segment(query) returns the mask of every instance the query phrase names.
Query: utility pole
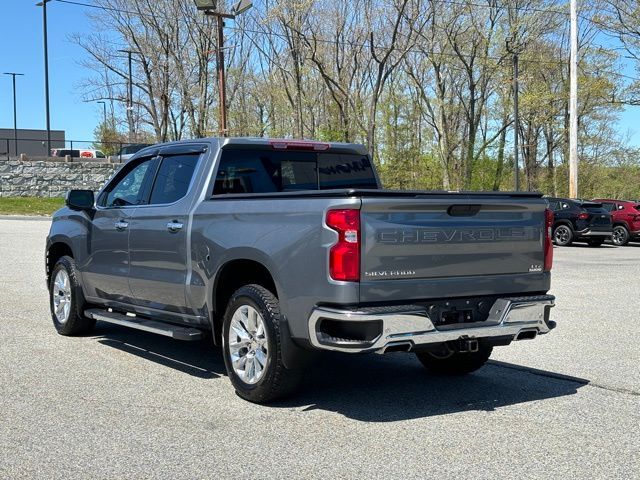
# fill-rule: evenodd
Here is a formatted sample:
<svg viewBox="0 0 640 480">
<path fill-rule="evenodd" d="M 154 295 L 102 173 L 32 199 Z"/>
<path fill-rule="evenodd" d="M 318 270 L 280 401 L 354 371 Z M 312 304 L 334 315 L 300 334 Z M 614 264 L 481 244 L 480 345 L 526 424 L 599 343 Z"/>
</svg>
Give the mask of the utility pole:
<svg viewBox="0 0 640 480">
<path fill-rule="evenodd" d="M 135 51 L 129 50 L 117 50 L 120 52 L 127 53 L 128 57 L 128 70 L 127 101 L 127 105 L 126 109 L 127 111 L 128 133 L 128 138 L 129 142 L 134 143 L 133 106 L 133 94 L 132 71 L 132 54 Z"/>
<path fill-rule="evenodd" d="M 513 56 L 513 84 L 514 106 L 514 173 L 515 191 L 519 191 L 519 104 L 518 63 L 518 53 L 516 52 Z"/>
<path fill-rule="evenodd" d="M 578 51 L 578 35 L 577 12 L 577 0 L 570 0 L 570 42 L 571 46 L 570 51 L 570 100 L 569 104 L 570 118 L 569 153 L 569 194 L 570 198 L 578 198 L 578 120 L 577 97 L 577 69 L 578 63 L 577 59 Z"/>
<path fill-rule="evenodd" d="M 219 101 L 219 125 L 220 137 L 228 137 L 227 116 L 226 85 L 226 80 L 224 62 L 224 19 L 235 19 L 236 16 L 251 8 L 252 4 L 252 0 L 240 0 L 234 7 L 231 13 L 224 13 L 217 10 L 216 0 L 195 0 L 196 9 L 204 11 L 205 15 L 216 17 L 217 25 L 216 67 L 218 79 Z"/>
<path fill-rule="evenodd" d="M 48 45 L 47 22 L 47 9 L 46 5 L 50 0 L 43 0 L 35 5 L 42 7 L 43 17 L 43 38 L 44 60 L 45 99 L 46 125 L 46 134 L 47 138 L 46 143 L 47 147 L 46 156 L 51 155 L 51 139 L 50 116 L 49 82 L 48 61 Z"/>
<path fill-rule="evenodd" d="M 103 108 L 103 128 L 106 128 L 107 122 L 107 111 L 106 102 L 104 101 L 99 101 L 95 102 L 98 104 L 102 104 Z"/>
<path fill-rule="evenodd" d="M 217 22 L 217 55 L 216 66 L 218 79 L 219 93 L 219 107 L 220 129 L 220 136 L 224 137 L 228 136 L 227 117 L 226 86 L 223 45 L 224 41 L 224 18 L 233 18 L 233 16 L 229 17 L 224 14 L 216 12 L 205 12 L 209 15 L 215 15 Z"/>
<path fill-rule="evenodd" d="M 17 113 L 16 90 L 16 76 L 21 76 L 25 75 L 21 73 L 10 72 L 6 72 L 3 74 L 12 76 L 13 94 L 13 109 L 14 131 L 14 145 L 15 155 L 17 156 L 19 155 L 18 150 L 18 146 L 17 123 Z"/>
<path fill-rule="evenodd" d="M 513 56 L 513 72 L 512 87 L 514 99 L 514 118 L 513 122 L 514 128 L 514 187 L 515 191 L 519 191 L 519 85 L 518 81 L 519 71 L 519 58 L 520 46 L 516 43 L 515 36 L 511 39 L 507 40 L 507 49 Z"/>
</svg>

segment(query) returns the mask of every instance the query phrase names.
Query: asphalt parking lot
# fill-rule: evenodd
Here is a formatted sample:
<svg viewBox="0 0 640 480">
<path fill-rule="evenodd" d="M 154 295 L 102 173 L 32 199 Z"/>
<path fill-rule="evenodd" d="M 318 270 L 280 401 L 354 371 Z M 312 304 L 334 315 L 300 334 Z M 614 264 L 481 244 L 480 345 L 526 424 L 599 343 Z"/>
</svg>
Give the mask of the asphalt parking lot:
<svg viewBox="0 0 640 480">
<path fill-rule="evenodd" d="M 556 249 L 552 292 L 558 299 L 552 315 L 559 327 L 550 335 L 496 349 L 491 363 L 477 373 L 464 378 L 430 377 L 412 355 L 325 356 L 306 376 L 303 388 L 295 398 L 270 406 L 255 406 L 236 397 L 226 376 L 220 351 L 206 343 L 185 343 L 101 323 L 92 336 L 69 338 L 58 336 L 51 324 L 43 275 L 43 248 L 49 222 L 0 218 L 0 478 L 365 478 L 369 477 L 460 478 L 640 478 L 640 246 L 590 248 L 579 246 Z"/>
</svg>

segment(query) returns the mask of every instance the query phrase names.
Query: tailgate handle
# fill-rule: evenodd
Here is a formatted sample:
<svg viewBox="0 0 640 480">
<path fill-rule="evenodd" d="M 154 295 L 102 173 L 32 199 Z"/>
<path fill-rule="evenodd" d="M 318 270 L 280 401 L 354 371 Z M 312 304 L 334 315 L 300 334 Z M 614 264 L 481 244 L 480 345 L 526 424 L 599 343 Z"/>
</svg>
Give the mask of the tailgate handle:
<svg viewBox="0 0 640 480">
<path fill-rule="evenodd" d="M 467 204 L 469 205 L 453 205 L 449 207 L 447 211 L 450 216 L 459 217 L 468 217 L 476 215 L 481 209 L 481 205 Z"/>
</svg>

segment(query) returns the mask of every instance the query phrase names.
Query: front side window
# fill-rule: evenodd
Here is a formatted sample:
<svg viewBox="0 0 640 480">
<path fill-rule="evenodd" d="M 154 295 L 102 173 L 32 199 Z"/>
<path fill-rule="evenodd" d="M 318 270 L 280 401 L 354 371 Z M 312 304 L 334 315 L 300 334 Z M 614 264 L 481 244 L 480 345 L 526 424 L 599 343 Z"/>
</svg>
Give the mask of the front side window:
<svg viewBox="0 0 640 480">
<path fill-rule="evenodd" d="M 150 199 L 150 204 L 166 204 L 175 202 L 186 195 L 188 189 L 200 155 L 189 155 L 177 155 L 164 158 L 163 159 L 155 179 Z"/>
<path fill-rule="evenodd" d="M 125 166 L 126 169 L 115 183 L 109 187 L 103 206 L 108 207 L 139 205 L 143 199 L 144 182 L 149 168 L 153 162 L 153 158 L 148 158 L 139 163 Z"/>
<path fill-rule="evenodd" d="M 233 149 L 224 149 L 222 155 L 215 181 L 214 194 L 253 193 L 268 193 L 326 189 L 357 188 L 378 188 L 375 176 L 368 157 L 362 155 L 350 154 L 321 153 L 305 151 L 292 151 Z"/>
</svg>

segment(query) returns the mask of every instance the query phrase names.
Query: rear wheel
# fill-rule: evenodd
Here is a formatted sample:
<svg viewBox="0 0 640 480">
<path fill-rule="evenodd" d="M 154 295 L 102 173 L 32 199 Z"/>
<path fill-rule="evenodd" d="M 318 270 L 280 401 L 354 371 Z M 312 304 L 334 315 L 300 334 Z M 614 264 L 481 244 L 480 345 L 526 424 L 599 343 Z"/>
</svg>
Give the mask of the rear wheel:
<svg viewBox="0 0 640 480">
<path fill-rule="evenodd" d="M 63 256 L 57 262 L 52 270 L 49 285 L 51 314 L 54 325 L 60 335 L 71 336 L 89 332 L 95 325 L 95 320 L 84 317 L 85 301 L 81 286 L 78 280 L 74 260 L 68 256 Z"/>
<path fill-rule="evenodd" d="M 618 225 L 614 227 L 612 234 L 612 243 L 617 246 L 622 246 L 626 245 L 629 241 L 629 231 L 623 225 Z"/>
<path fill-rule="evenodd" d="M 561 246 L 569 246 L 573 241 L 573 230 L 567 225 L 563 224 L 556 227 L 553 234 L 553 240 L 556 245 Z"/>
<path fill-rule="evenodd" d="M 598 238 L 592 238 L 588 240 L 588 245 L 591 247 L 599 247 L 603 245 L 604 241 L 604 239 Z"/>
<path fill-rule="evenodd" d="M 479 369 L 487 362 L 492 352 L 492 346 L 487 346 L 479 345 L 477 352 L 462 352 L 450 349 L 444 345 L 442 352 L 416 352 L 416 356 L 426 369 L 432 373 L 444 375 L 462 375 L 470 373 Z"/>
<path fill-rule="evenodd" d="M 260 285 L 247 285 L 236 291 L 231 297 L 224 317 L 223 334 L 224 359 L 228 375 L 238 395 L 251 402 L 264 403 L 283 397 L 291 393 L 297 388 L 302 376 L 301 370 L 286 369 L 282 359 L 282 344 L 280 334 L 281 316 L 278 299 L 269 291 Z"/>
</svg>

